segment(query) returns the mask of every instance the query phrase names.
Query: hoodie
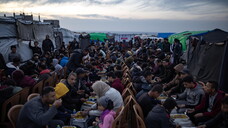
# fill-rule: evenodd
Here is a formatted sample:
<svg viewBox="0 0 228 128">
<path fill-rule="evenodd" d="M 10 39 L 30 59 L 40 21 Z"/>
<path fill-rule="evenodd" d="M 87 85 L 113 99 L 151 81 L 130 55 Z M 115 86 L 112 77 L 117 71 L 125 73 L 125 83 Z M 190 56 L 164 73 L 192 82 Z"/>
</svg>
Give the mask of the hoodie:
<svg viewBox="0 0 228 128">
<path fill-rule="evenodd" d="M 111 110 L 104 118 L 103 122 L 101 123 L 99 123 L 99 128 L 112 128 L 112 124 L 114 120 L 114 118 L 116 114 L 116 112 Z"/>
<path fill-rule="evenodd" d="M 69 57 L 63 57 L 60 62 L 60 65 L 63 67 L 65 67 L 69 60 Z"/>
<path fill-rule="evenodd" d="M 57 63 L 59 63 L 58 59 L 53 59 L 52 63 L 55 68 L 55 72 L 59 74 L 59 72 L 63 67 L 62 66 Z"/>
<path fill-rule="evenodd" d="M 7 74 L 10 75 L 11 75 L 13 71 L 18 70 L 19 70 L 19 66 L 15 66 L 14 67 L 13 62 L 10 62 L 6 64 L 7 70 Z"/>
<path fill-rule="evenodd" d="M 147 128 L 169 128 L 170 126 L 170 117 L 169 115 L 163 106 L 159 105 L 156 105 L 149 113 L 147 116 L 145 121 Z"/>
</svg>

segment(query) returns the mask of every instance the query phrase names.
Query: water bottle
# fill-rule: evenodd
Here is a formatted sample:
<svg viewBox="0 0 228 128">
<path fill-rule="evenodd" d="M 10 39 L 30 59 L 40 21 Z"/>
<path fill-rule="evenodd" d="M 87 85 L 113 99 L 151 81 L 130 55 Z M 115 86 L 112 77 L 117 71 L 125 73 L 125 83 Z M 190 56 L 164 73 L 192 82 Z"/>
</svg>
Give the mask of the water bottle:
<svg viewBox="0 0 228 128">
<path fill-rule="evenodd" d="M 76 109 L 73 109 L 73 113 L 71 114 L 76 114 Z"/>
<path fill-rule="evenodd" d="M 58 124 L 56 128 L 61 128 L 60 124 L 59 126 Z"/>
</svg>

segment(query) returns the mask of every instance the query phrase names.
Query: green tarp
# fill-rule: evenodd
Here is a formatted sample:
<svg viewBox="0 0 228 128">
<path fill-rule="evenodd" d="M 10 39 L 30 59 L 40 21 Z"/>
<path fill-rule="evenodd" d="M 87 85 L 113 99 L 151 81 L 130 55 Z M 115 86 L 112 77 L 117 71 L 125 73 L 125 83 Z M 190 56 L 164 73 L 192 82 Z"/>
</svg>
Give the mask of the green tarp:
<svg viewBox="0 0 228 128">
<path fill-rule="evenodd" d="M 180 42 L 182 45 L 182 50 L 185 51 L 186 51 L 186 40 L 187 40 L 189 36 L 198 34 L 207 32 L 209 31 L 184 31 L 186 32 L 182 32 L 180 33 L 174 34 L 170 36 L 169 37 L 168 39 L 171 44 L 174 43 L 174 39 L 176 39 L 180 40 Z"/>
<path fill-rule="evenodd" d="M 104 42 L 105 39 L 107 39 L 107 35 L 104 33 L 90 33 L 90 39 L 93 40 L 98 40 Z"/>
</svg>

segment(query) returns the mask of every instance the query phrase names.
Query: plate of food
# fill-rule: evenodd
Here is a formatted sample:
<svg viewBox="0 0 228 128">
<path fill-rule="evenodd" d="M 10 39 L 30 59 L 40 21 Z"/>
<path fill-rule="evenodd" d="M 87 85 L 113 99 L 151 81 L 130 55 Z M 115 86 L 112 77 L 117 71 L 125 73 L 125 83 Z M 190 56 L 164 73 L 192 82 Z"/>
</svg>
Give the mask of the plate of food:
<svg viewBox="0 0 228 128">
<path fill-rule="evenodd" d="M 161 100 L 167 99 L 167 97 L 163 96 L 161 96 L 156 99 Z"/>
<path fill-rule="evenodd" d="M 95 104 L 95 102 L 91 101 L 85 101 L 84 104 L 91 105 Z"/>
<path fill-rule="evenodd" d="M 176 119 L 188 119 L 189 117 L 187 115 L 183 114 L 171 114 L 171 118 Z"/>
<path fill-rule="evenodd" d="M 62 126 L 62 128 L 76 128 L 78 127 L 72 126 Z"/>
<path fill-rule="evenodd" d="M 82 112 L 80 111 L 79 110 L 76 114 L 75 119 L 80 120 L 82 120 L 86 118 L 86 116 L 82 115 Z"/>
</svg>

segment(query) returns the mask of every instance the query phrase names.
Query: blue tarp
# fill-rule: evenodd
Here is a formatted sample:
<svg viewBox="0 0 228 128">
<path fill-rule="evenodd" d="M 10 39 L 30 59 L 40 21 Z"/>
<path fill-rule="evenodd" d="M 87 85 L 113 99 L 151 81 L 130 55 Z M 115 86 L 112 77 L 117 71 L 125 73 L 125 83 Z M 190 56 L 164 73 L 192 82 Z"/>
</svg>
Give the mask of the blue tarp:
<svg viewBox="0 0 228 128">
<path fill-rule="evenodd" d="M 171 35 L 176 33 L 158 33 L 157 37 L 166 38 L 167 38 Z"/>
</svg>

